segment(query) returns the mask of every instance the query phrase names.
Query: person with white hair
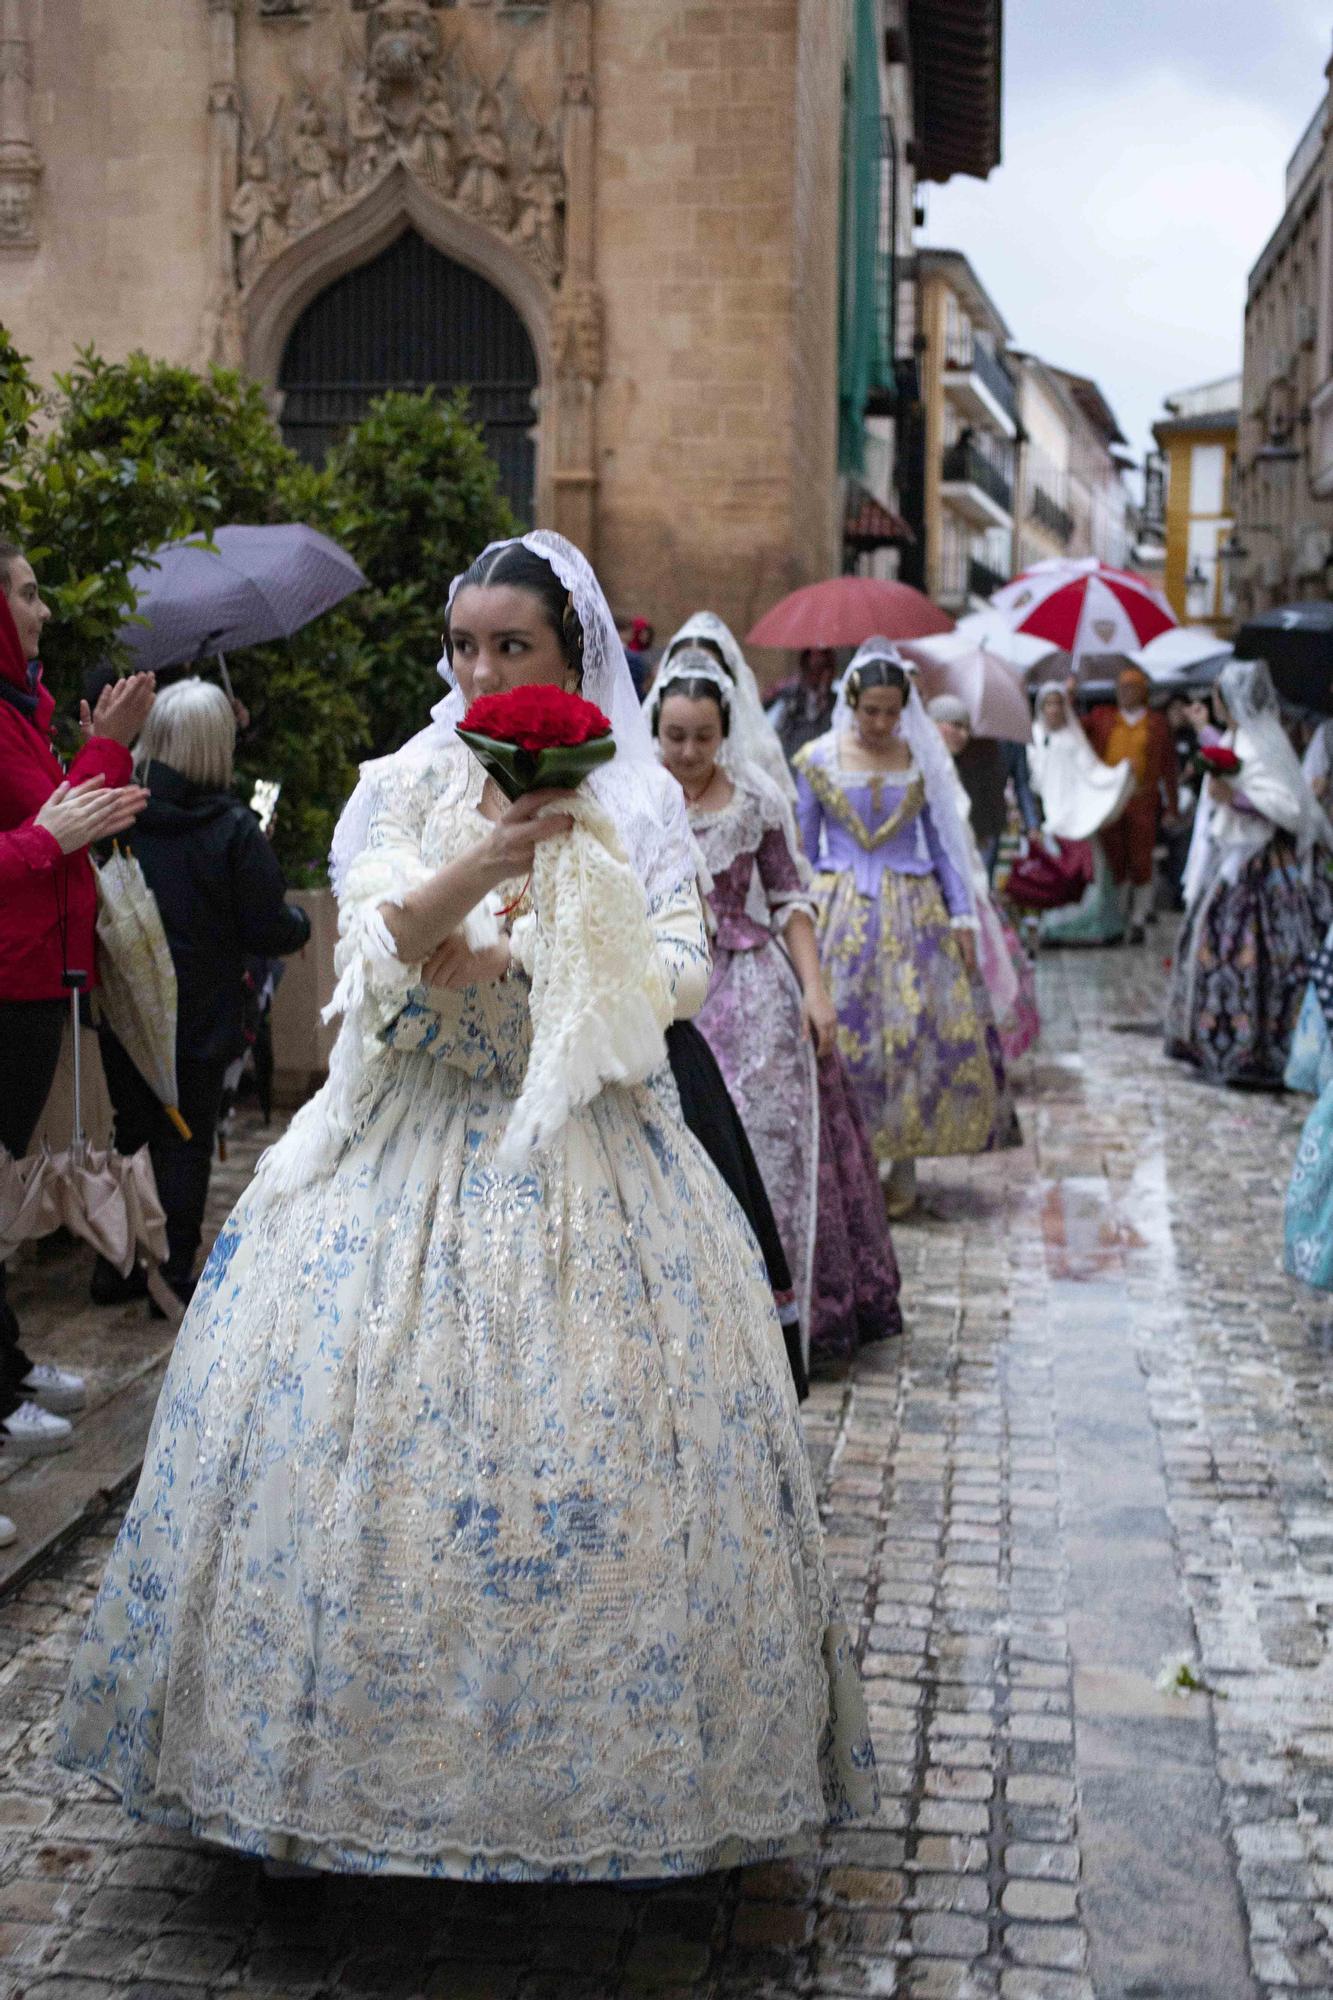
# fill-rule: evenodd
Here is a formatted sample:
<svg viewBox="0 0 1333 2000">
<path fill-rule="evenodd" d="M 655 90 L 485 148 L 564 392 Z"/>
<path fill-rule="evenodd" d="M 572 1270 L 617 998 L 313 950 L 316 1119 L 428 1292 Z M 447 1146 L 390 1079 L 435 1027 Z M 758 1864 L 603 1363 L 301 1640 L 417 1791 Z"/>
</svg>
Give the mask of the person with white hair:
<svg viewBox="0 0 1333 2000">
<path fill-rule="evenodd" d="M 135 747 L 135 768 L 149 801 L 125 845 L 138 861 L 160 911 L 177 978 L 177 1073 L 179 1108 L 191 1137 L 182 1138 L 111 1029 L 101 1029 L 103 1064 L 115 1114 L 116 1145 L 128 1155 L 147 1143 L 166 1217 L 168 1252 L 163 1275 L 182 1300 L 188 1300 L 201 1237 L 225 1072 L 245 1047 L 243 974 L 247 956 L 279 957 L 296 951 L 308 941 L 311 926 L 304 911 L 287 903 L 283 872 L 255 816 L 231 791 L 237 725 L 231 701 L 218 685 L 190 676 L 160 692 Z M 91 1279 L 94 1302 L 106 1305 L 144 1294 L 148 1277 L 141 1267 L 125 1278 L 100 1257 Z"/>
<path fill-rule="evenodd" d="M 891 1217 L 910 1213 L 915 1201 L 918 1158 L 978 1153 L 1020 1142 L 993 1011 L 978 968 L 976 903 L 967 838 L 956 806 L 953 765 L 900 656 L 888 641 L 876 638 L 861 646 L 843 680 L 833 729 L 796 755 L 797 816 L 807 856 L 816 870 L 821 963 L 839 1018 L 839 1042 L 876 1152 Z"/>
<path fill-rule="evenodd" d="M 1230 754 L 1232 770 L 1208 775 L 1198 808 L 1184 878 L 1186 915 L 1179 935 L 1167 1009 L 1166 1052 L 1193 1064 L 1210 1082 L 1281 1088 L 1311 965 L 1333 918 L 1333 828 L 1313 792 L 1284 729 L 1271 677 L 1265 662 L 1232 660 L 1222 669 L 1213 695 L 1224 733 L 1217 748 Z"/>
</svg>

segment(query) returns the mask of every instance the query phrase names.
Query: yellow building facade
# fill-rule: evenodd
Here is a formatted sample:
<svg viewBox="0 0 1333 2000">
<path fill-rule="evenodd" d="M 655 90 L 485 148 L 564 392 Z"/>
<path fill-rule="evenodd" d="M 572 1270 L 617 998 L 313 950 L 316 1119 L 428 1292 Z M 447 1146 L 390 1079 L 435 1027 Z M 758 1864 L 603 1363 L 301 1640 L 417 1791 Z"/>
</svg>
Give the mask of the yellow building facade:
<svg viewBox="0 0 1333 2000">
<path fill-rule="evenodd" d="M 1160 455 L 1164 488 L 1163 518 L 1165 549 L 1164 590 L 1181 624 L 1203 626 L 1226 637 L 1232 626 L 1231 591 L 1222 552 L 1229 542 L 1234 524 L 1233 493 L 1241 382 L 1237 375 L 1178 392 L 1165 400 L 1166 415 L 1153 426 Z"/>
</svg>

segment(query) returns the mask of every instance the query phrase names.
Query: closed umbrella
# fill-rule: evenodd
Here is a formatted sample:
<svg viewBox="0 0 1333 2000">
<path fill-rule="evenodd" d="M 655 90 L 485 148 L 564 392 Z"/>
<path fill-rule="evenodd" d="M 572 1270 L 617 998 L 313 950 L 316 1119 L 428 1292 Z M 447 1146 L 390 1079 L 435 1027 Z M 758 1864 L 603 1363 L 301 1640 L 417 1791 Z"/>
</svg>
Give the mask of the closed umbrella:
<svg viewBox="0 0 1333 2000">
<path fill-rule="evenodd" d="M 129 573 L 137 595 L 137 618 L 123 626 L 119 637 L 134 657 L 136 669 L 157 671 L 290 636 L 365 585 L 365 577 L 351 557 L 330 538 L 303 524 L 224 526 L 213 531 L 213 548 L 196 539 L 164 545 Z"/>
<path fill-rule="evenodd" d="M 98 872 L 99 902 L 97 925 L 101 982 L 100 1003 L 108 1024 L 139 1072 L 162 1103 L 169 1119 L 185 1140 L 192 1136 L 179 1111 L 176 1069 L 177 979 L 158 908 L 138 862 L 117 847 Z"/>
<path fill-rule="evenodd" d="M 768 648 L 792 650 L 857 646 L 870 637 L 881 636 L 895 641 L 950 631 L 954 622 L 920 591 L 903 582 L 856 576 L 843 576 L 799 588 L 770 609 L 748 633 L 746 643 Z"/>
<path fill-rule="evenodd" d="M 1268 665 L 1277 690 L 1289 703 L 1333 715 L 1333 602 L 1311 601 L 1270 609 L 1245 622 L 1235 637 L 1235 653 L 1240 659 L 1263 659 Z"/>
<path fill-rule="evenodd" d="M 82 1125 L 79 993 L 86 979 L 82 972 L 65 975 L 70 989 L 73 1042 L 73 1104 L 70 1146 L 65 1151 L 44 1150 L 17 1161 L 0 1148 L 0 1262 L 6 1261 L 21 1244 L 64 1228 L 85 1241 L 127 1278 L 140 1255 L 146 1260 L 148 1292 L 173 1325 L 179 1324 L 183 1311 L 181 1301 L 163 1279 L 159 1268 L 168 1253 L 166 1226 L 147 1145 L 131 1156 L 88 1146 Z"/>
</svg>

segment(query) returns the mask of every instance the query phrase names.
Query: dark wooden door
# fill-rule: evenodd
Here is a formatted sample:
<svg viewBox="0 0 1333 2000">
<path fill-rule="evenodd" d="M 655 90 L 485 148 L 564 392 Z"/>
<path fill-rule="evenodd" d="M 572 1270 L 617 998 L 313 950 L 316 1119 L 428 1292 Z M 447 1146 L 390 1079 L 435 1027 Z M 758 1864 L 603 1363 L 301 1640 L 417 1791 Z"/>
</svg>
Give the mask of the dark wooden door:
<svg viewBox="0 0 1333 2000">
<path fill-rule="evenodd" d="M 532 434 L 538 371 L 533 345 L 515 308 L 487 279 L 443 254 L 410 229 L 375 259 L 337 279 L 305 309 L 288 340 L 278 380 L 283 394 L 282 429 L 289 443 L 305 458 L 316 463 L 377 396 L 391 389 L 465 389 L 499 468 L 502 486 L 522 521 L 533 519 L 535 452 Z"/>
</svg>

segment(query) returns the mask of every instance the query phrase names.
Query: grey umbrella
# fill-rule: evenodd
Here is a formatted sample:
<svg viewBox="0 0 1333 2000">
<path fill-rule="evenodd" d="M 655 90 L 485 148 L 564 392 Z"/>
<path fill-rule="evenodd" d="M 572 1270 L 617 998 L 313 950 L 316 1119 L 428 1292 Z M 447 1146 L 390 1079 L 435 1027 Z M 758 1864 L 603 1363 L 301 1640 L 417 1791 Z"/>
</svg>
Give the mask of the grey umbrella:
<svg viewBox="0 0 1333 2000">
<path fill-rule="evenodd" d="M 214 549 L 195 541 L 173 542 L 153 552 L 151 564 L 138 564 L 129 575 L 138 595 L 137 615 L 147 623 L 126 623 L 120 635 L 139 670 L 160 671 L 205 657 L 290 636 L 367 583 L 353 559 L 328 537 L 301 523 L 265 526 L 230 525 L 213 530 Z"/>
</svg>

